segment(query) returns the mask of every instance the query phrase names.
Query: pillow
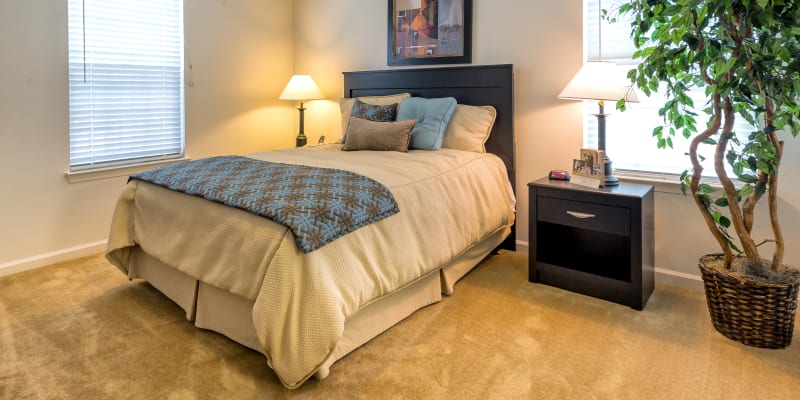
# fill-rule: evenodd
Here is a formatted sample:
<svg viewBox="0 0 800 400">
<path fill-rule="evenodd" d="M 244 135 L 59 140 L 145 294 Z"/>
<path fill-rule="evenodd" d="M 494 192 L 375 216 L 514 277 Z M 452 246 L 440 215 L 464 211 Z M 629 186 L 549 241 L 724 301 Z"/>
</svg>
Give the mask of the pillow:
<svg viewBox="0 0 800 400">
<path fill-rule="evenodd" d="M 351 116 L 374 121 L 382 121 L 380 122 L 393 121 L 396 119 L 398 103 L 395 103 L 383 105 L 373 105 L 363 102 L 356 98 L 354 101 Z"/>
<path fill-rule="evenodd" d="M 347 151 L 366 150 L 407 152 L 411 133 L 417 120 L 409 120 L 394 122 L 382 122 L 363 119 L 356 117 L 351 117 L 348 126 L 348 130 L 342 150 Z"/>
<path fill-rule="evenodd" d="M 353 105 L 350 118 L 355 117 L 372 121 L 385 122 L 394 121 L 396 118 L 396 111 L 399 103 L 395 103 L 383 105 L 373 105 L 363 102 L 356 98 L 353 103 Z M 347 137 L 347 131 L 345 129 L 342 142 L 345 142 Z"/>
<path fill-rule="evenodd" d="M 458 104 L 446 129 L 442 147 L 446 148 L 485 153 L 485 149 L 484 145 L 489 136 L 496 117 L 496 111 L 494 107 L 490 106 L 474 106 Z"/>
<path fill-rule="evenodd" d="M 401 94 L 396 94 L 384 96 L 369 96 L 357 97 L 361 102 L 374 105 L 382 105 L 400 103 L 405 98 L 411 97 L 409 93 L 399 93 Z M 355 98 L 342 98 L 340 101 L 340 109 L 342 118 L 341 121 L 342 128 L 341 132 L 343 136 L 346 133 L 348 124 L 351 116 Z"/>
<path fill-rule="evenodd" d="M 453 97 L 429 99 L 416 97 L 412 97 L 403 100 L 400 104 L 397 111 L 397 120 L 402 120 L 417 119 L 417 123 L 411 133 L 411 141 L 408 148 L 426 150 L 438 150 L 442 145 L 445 130 L 451 118 L 456 106 L 456 101 Z"/>
</svg>

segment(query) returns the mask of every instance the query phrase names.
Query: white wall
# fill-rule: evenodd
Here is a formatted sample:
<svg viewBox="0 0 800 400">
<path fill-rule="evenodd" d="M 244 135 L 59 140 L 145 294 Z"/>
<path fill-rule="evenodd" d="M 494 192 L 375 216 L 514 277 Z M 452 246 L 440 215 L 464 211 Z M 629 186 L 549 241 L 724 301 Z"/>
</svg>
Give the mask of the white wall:
<svg viewBox="0 0 800 400">
<path fill-rule="evenodd" d="M 66 0 L 0 0 L 0 186 L 0 273 L 80 254 L 81 250 L 98 252 L 106 238 L 116 197 L 125 185 L 124 177 L 69 184 L 64 177 L 69 162 Z M 223 154 L 238 154 L 291 146 L 296 132 L 296 111 L 291 104 L 276 99 L 293 71 L 292 0 L 192 0 L 184 2 L 185 24 L 185 41 L 192 67 L 186 74 L 195 86 L 186 88 L 186 132 L 187 156 L 195 158 Z"/>
<path fill-rule="evenodd" d="M 582 0 L 577 0 L 474 0 L 473 64 L 513 63 L 515 67 L 515 91 L 518 218 L 518 239 L 528 241 L 528 204 L 527 183 L 546 175 L 551 168 L 568 169 L 582 144 L 581 107 L 578 102 L 558 100 L 557 96 L 582 63 Z M 325 93 L 333 99 L 342 95 L 342 71 L 386 68 L 386 38 L 387 2 L 350 0 L 297 0 L 295 6 L 295 68 L 312 74 Z M 668 279 L 673 273 L 697 275 L 696 260 L 701 254 L 718 251 L 690 198 L 674 193 L 675 187 L 656 193 L 656 267 L 664 269 L 658 279 Z M 781 206 L 787 243 L 786 263 L 800 266 L 800 250 L 790 245 L 800 240 L 800 190 L 794 185 L 800 166 L 800 159 L 789 157 L 800 152 L 799 143 L 787 143 L 787 159 L 783 168 Z M 339 132 L 337 109 L 332 107 L 317 111 L 308 123 L 310 131 Z M 769 228 L 765 219 L 755 230 L 766 233 Z M 643 129 L 643 134 L 649 134 L 649 129 Z"/>
</svg>

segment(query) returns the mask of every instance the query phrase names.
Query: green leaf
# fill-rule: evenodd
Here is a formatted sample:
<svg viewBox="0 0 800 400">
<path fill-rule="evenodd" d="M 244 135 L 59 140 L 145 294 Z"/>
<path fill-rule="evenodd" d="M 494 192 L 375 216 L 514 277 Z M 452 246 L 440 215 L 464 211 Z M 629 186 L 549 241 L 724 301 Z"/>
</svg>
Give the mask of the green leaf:
<svg viewBox="0 0 800 400">
<path fill-rule="evenodd" d="M 713 65 L 716 67 L 714 71 L 714 78 L 718 80 L 722 78 L 725 73 L 729 72 L 734 65 L 738 61 L 734 58 L 730 58 L 725 60 L 719 60 Z"/>
<path fill-rule="evenodd" d="M 719 219 L 718 223 L 725 228 L 726 228 L 730 227 L 731 223 L 730 219 L 724 216 L 720 216 Z"/>
<path fill-rule="evenodd" d="M 723 197 L 718 199 L 713 203 L 716 205 L 720 207 L 728 207 L 728 203 L 729 205 L 727 198 Z"/>
<path fill-rule="evenodd" d="M 753 175 L 746 174 L 742 174 L 744 175 L 739 176 L 739 180 L 745 183 L 752 184 L 757 182 L 757 177 Z"/>
<path fill-rule="evenodd" d="M 663 126 L 657 126 L 657 127 L 653 129 L 652 137 L 661 137 L 663 133 Z"/>
<path fill-rule="evenodd" d="M 755 157 L 751 156 L 747 158 L 747 164 L 748 168 L 752 171 L 756 171 L 757 169 L 757 160 Z"/>
<path fill-rule="evenodd" d="M 741 254 L 743 252 L 737 247 L 736 243 L 731 240 L 728 240 L 729 244 L 734 251 Z"/>
<path fill-rule="evenodd" d="M 740 176 L 744 173 L 744 167 L 743 163 L 737 163 L 733 164 L 733 171 L 735 175 Z"/>
<path fill-rule="evenodd" d="M 626 101 L 624 98 L 619 100 L 616 103 L 616 109 L 623 112 L 626 111 Z"/>
<path fill-rule="evenodd" d="M 704 194 L 712 193 L 716 191 L 716 189 L 711 186 L 707 184 L 701 184 L 699 189 L 701 193 L 706 193 Z"/>
</svg>

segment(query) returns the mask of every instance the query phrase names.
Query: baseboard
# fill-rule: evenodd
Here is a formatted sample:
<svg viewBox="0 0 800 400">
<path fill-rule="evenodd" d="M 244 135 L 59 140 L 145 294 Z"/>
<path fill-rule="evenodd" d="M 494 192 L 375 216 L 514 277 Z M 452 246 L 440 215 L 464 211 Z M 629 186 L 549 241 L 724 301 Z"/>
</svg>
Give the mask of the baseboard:
<svg viewBox="0 0 800 400">
<path fill-rule="evenodd" d="M 668 269 L 656 267 L 655 270 L 655 275 L 656 285 L 666 285 L 679 287 L 696 291 L 703 291 L 703 287 L 702 278 L 698 275 L 689 274 Z M 516 248 L 517 252 L 528 254 L 529 250 L 529 242 L 521 240 L 516 240 Z"/>
<path fill-rule="evenodd" d="M 50 252 L 7 262 L 0 263 L 0 276 L 4 276 L 34 269 L 53 264 L 74 259 L 104 251 L 108 240 L 99 241 Z"/>
<path fill-rule="evenodd" d="M 517 240 L 516 243 L 516 251 L 519 252 L 527 254 L 529 253 L 529 242 L 521 240 Z"/>
<path fill-rule="evenodd" d="M 666 284 L 664 285 L 674 286 L 701 292 L 704 290 L 702 279 L 699 275 L 695 275 L 656 267 L 655 270 L 656 285 Z"/>
</svg>

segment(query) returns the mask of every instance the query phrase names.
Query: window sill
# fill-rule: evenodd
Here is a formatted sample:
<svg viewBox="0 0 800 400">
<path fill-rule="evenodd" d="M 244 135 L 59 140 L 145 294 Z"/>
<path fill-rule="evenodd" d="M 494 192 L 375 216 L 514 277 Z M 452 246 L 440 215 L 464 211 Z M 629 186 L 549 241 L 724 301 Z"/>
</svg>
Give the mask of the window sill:
<svg viewBox="0 0 800 400">
<path fill-rule="evenodd" d="M 647 184 L 653 185 L 656 192 L 683 195 L 681 189 L 680 176 L 676 174 L 671 174 L 647 172 L 623 170 L 615 170 L 614 174 L 620 181 L 627 182 Z M 722 186 L 719 180 L 715 178 L 705 177 L 702 182 L 706 183 L 715 188 L 721 188 Z M 740 184 L 737 180 L 733 182 L 738 188 Z"/>
<path fill-rule="evenodd" d="M 648 184 L 653 185 L 656 192 L 682 195 L 679 175 L 642 172 L 636 171 L 627 171 L 615 170 L 614 174 L 620 181 L 625 182 Z"/>
<path fill-rule="evenodd" d="M 97 180 L 126 176 L 139 172 L 165 165 L 177 162 L 190 160 L 190 158 L 180 158 L 158 161 L 133 165 L 90 170 L 74 172 L 66 172 L 65 177 L 69 183 L 76 183 Z"/>
</svg>

